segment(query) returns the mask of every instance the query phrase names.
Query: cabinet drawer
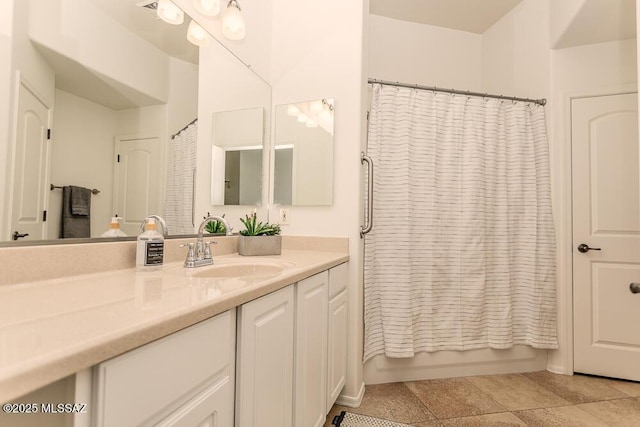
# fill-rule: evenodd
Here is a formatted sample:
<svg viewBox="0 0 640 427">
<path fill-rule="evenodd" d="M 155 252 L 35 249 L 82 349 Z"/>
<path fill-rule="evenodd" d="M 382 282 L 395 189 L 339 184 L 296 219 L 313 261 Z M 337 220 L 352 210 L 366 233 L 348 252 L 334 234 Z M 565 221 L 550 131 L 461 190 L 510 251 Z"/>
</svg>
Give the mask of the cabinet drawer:
<svg viewBox="0 0 640 427">
<path fill-rule="evenodd" d="M 348 280 L 348 263 L 343 263 L 329 270 L 329 298 L 331 298 L 339 293 L 343 290 L 347 288 Z"/>
<path fill-rule="evenodd" d="M 138 425 L 149 421 L 153 418 L 184 403 L 196 389 L 220 376 L 229 375 L 229 366 L 233 361 L 233 344 L 235 324 L 235 310 L 232 310 L 117 357 L 99 365 L 94 373 L 96 382 L 97 426 L 110 426 Z"/>
</svg>

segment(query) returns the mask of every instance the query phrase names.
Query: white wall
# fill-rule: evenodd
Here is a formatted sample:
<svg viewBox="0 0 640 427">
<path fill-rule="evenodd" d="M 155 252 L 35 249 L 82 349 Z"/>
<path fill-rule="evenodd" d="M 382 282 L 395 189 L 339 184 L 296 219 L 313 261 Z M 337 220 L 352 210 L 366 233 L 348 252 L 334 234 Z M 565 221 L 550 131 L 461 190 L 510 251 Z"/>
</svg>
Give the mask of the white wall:
<svg viewBox="0 0 640 427">
<path fill-rule="evenodd" d="M 169 91 L 167 107 L 167 128 L 169 136 L 173 135 L 182 129 L 198 116 L 198 65 L 174 58 L 169 58 Z"/>
<path fill-rule="evenodd" d="M 114 137 L 117 126 L 117 115 L 115 111 L 69 93 L 57 90 L 54 114 L 53 141 L 51 156 L 51 183 L 58 186 L 74 185 L 101 190 L 100 194 L 91 196 L 91 237 L 99 237 L 107 228 L 110 220 L 113 196 L 113 169 Z M 59 237 L 62 206 L 62 190 L 55 190 L 50 193 L 47 227 L 48 239 L 55 239 Z"/>
<path fill-rule="evenodd" d="M 13 9 L 13 0 L 0 0 L 0 99 L 7 101 L 0 104 L 0 141 L 9 141 L 9 126 L 10 122 L 9 118 L 11 99 L 12 51 Z M 0 144 L 0 188 L 7 189 L 9 184 L 9 166 L 8 162 L 9 148 L 8 144 Z M 6 211 L 5 207 L 8 203 L 8 191 L 4 191 L 2 196 L 0 196 L 0 238 L 10 235 L 5 223 Z"/>
<path fill-rule="evenodd" d="M 29 35 L 35 42 L 82 64 L 87 68 L 103 76 L 139 91 L 161 102 L 166 102 L 168 95 L 169 68 L 168 57 L 158 49 L 151 48 L 149 43 L 127 31 L 119 24 L 96 8 L 93 4 L 80 0 L 30 0 Z"/>
<path fill-rule="evenodd" d="M 431 86 L 477 91 L 481 89 L 482 39 L 480 35 L 461 31 L 393 19 L 376 15 L 369 15 L 370 31 L 368 77 L 378 79 Z"/>
<path fill-rule="evenodd" d="M 273 106 L 314 99 L 335 98 L 334 166 L 333 205 L 325 207 L 289 207 L 290 226 L 283 226 L 283 234 L 297 234 L 331 236 L 345 236 L 350 238 L 348 346 L 347 382 L 339 401 L 345 404 L 358 404 L 363 391 L 362 368 L 362 275 L 361 241 L 359 237 L 361 188 L 360 147 L 364 137 L 366 90 L 363 60 L 368 53 L 362 47 L 368 37 L 366 30 L 368 11 L 368 0 L 328 0 L 320 2 L 313 0 L 273 0 L 273 18 L 271 83 L 273 88 Z M 270 219 L 277 222 L 280 210 L 274 207 L 270 213 Z"/>
<path fill-rule="evenodd" d="M 196 11 L 192 0 L 173 0 L 173 2 L 183 10 L 218 40 L 220 44 L 243 62 L 248 65 L 266 81 L 270 80 L 271 64 L 271 57 L 272 5 L 273 1 L 239 1 L 246 26 L 246 37 L 242 40 L 236 41 L 228 40 L 222 35 L 221 26 L 221 14 L 215 17 L 204 16 Z M 228 2 L 223 0 L 221 4 L 221 10 L 225 9 Z M 292 3 L 293 8 L 298 6 Z"/>
<path fill-rule="evenodd" d="M 482 35 L 482 92 L 539 99 L 550 95 L 550 56 L 549 21 L 549 0 L 525 0 L 495 24 Z"/>
</svg>

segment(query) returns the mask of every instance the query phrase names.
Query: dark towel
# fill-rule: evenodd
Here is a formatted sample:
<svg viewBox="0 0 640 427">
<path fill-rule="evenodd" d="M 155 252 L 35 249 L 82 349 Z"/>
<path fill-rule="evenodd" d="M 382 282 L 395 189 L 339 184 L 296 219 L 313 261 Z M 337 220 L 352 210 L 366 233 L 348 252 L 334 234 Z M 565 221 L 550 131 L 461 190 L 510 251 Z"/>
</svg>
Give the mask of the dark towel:
<svg viewBox="0 0 640 427">
<path fill-rule="evenodd" d="M 60 237 L 63 238 L 90 238 L 90 197 L 91 193 L 89 189 L 79 187 L 65 186 L 63 189 L 63 198 L 62 215 Z M 81 194 L 87 193 L 89 197 L 86 201 L 86 214 L 80 215 L 73 215 L 73 194 L 75 189 L 82 190 L 78 192 Z M 84 210 L 80 209 L 81 213 Z"/>
<path fill-rule="evenodd" d="M 71 211 L 72 215 L 90 216 L 91 191 L 87 188 L 74 186 L 70 186 L 71 190 Z"/>
</svg>

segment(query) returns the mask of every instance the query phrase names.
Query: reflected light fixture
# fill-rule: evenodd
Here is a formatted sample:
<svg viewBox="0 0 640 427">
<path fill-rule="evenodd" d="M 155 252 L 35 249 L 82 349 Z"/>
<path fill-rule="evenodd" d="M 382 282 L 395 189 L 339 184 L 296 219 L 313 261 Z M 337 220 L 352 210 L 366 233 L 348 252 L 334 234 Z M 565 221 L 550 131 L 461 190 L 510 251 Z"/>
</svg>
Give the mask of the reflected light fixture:
<svg viewBox="0 0 640 427">
<path fill-rule="evenodd" d="M 187 38 L 190 42 L 199 47 L 208 45 L 210 38 L 209 34 L 195 21 L 191 19 L 190 25 L 189 23 L 187 34 Z"/>
<path fill-rule="evenodd" d="M 184 14 L 182 10 L 169 0 L 158 0 L 156 13 L 159 18 L 168 23 L 174 25 L 179 25 L 183 23 L 184 19 Z"/>
<path fill-rule="evenodd" d="M 297 121 L 301 123 L 306 123 L 308 119 L 308 118 L 304 113 L 300 113 L 297 117 Z"/>
<path fill-rule="evenodd" d="M 318 124 L 314 121 L 312 119 L 308 119 L 306 123 L 306 127 L 310 128 L 314 128 L 318 127 Z"/>
<path fill-rule="evenodd" d="M 240 6 L 237 0 L 230 0 L 222 16 L 222 32 L 225 37 L 230 40 L 240 40 L 244 38 L 246 34 L 246 29 L 244 19 L 242 16 Z"/>
<path fill-rule="evenodd" d="M 324 106 L 322 100 L 316 100 L 311 102 L 309 107 L 311 112 L 316 115 L 321 113 L 323 110 Z"/>
<path fill-rule="evenodd" d="M 300 112 L 300 111 L 295 105 L 291 104 L 289 104 L 287 108 L 287 114 L 290 116 L 297 116 Z"/>
<path fill-rule="evenodd" d="M 220 12 L 220 0 L 194 0 L 194 6 L 197 11 L 201 14 L 207 16 L 217 16 Z"/>
</svg>

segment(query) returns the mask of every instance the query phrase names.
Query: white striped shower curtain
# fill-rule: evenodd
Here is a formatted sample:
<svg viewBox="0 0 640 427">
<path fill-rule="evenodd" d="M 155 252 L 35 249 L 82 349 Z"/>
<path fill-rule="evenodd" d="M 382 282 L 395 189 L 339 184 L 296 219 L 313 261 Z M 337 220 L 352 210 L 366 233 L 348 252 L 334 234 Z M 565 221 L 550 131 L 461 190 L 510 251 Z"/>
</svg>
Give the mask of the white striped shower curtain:
<svg viewBox="0 0 640 427">
<path fill-rule="evenodd" d="M 194 182 L 195 176 L 198 126 L 196 121 L 173 137 L 169 144 L 167 160 L 167 174 L 164 209 L 164 218 L 172 235 L 194 234 L 193 213 Z"/>
<path fill-rule="evenodd" d="M 373 229 L 365 238 L 365 337 L 364 360 L 383 353 L 388 357 L 412 357 L 416 352 L 486 348 L 505 349 L 521 344 L 539 348 L 557 348 L 556 329 L 555 244 L 551 205 L 549 163 L 544 108 L 533 104 L 374 84 L 369 126 L 368 153 L 374 164 L 373 206 Z"/>
</svg>

